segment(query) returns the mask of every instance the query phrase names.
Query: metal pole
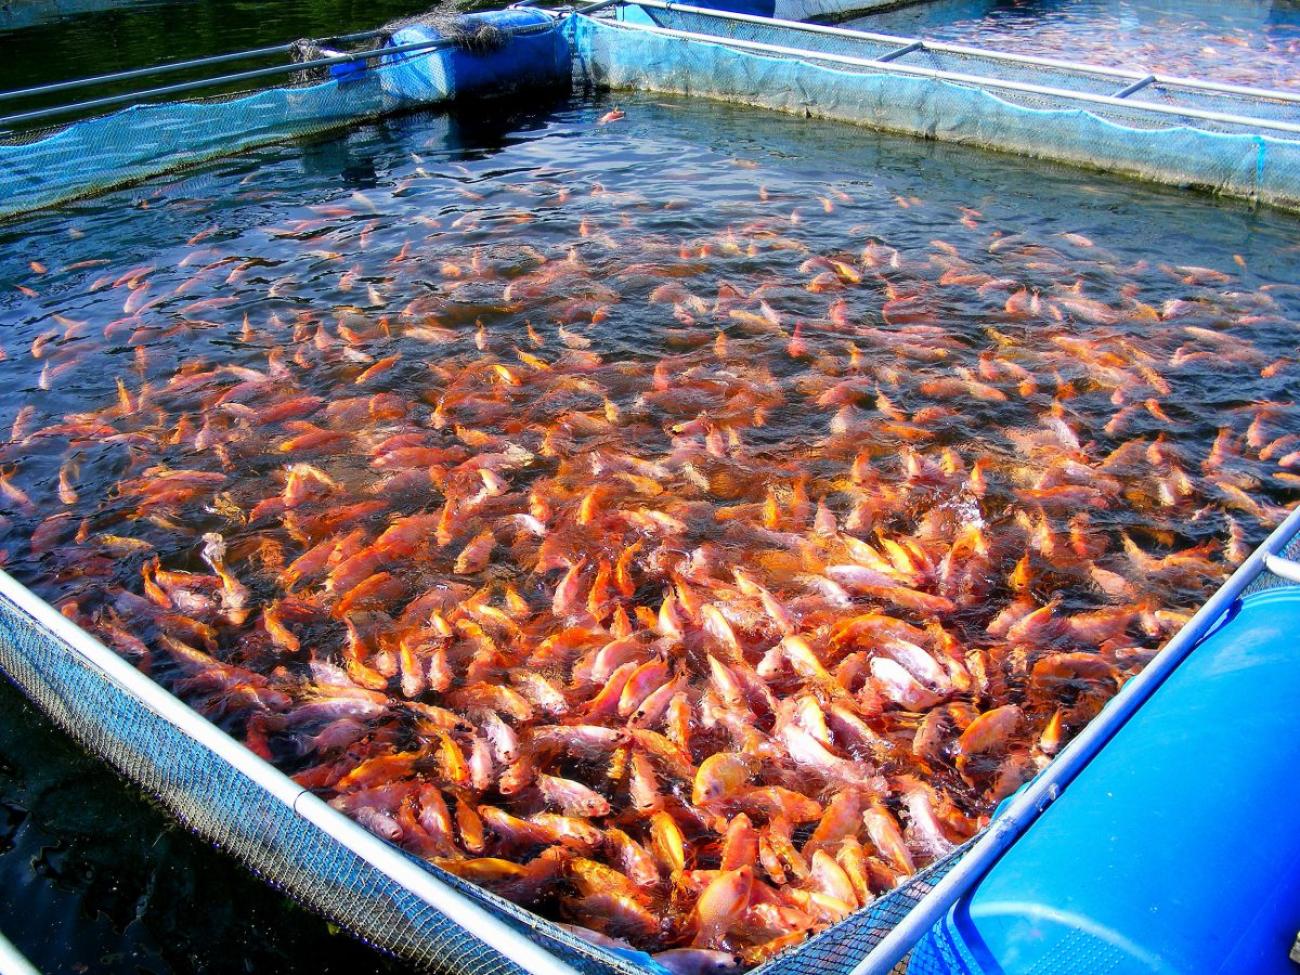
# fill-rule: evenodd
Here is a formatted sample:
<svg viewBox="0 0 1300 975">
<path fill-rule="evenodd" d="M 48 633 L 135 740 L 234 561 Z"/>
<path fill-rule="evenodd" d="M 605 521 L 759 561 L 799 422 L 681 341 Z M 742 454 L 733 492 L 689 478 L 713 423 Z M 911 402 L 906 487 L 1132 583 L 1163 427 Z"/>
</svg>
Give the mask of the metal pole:
<svg viewBox="0 0 1300 975">
<path fill-rule="evenodd" d="M 1134 82 L 1115 92 L 1112 97 L 1118 99 L 1122 99 L 1148 86 L 1157 80 L 1155 75 L 1147 75 L 1146 77 Z"/>
<path fill-rule="evenodd" d="M 1267 555 L 1265 559 L 1265 567 L 1272 573 L 1292 583 L 1300 584 L 1300 564 L 1293 560 L 1274 555 Z"/>
<path fill-rule="evenodd" d="M 495 951 L 533 975 L 578 975 L 575 969 L 473 899 L 454 888 L 399 849 L 378 838 L 309 792 L 146 676 L 112 650 L 0 569 L 0 613 L 14 613 L 63 645 L 61 651 L 78 658 L 97 675 L 211 752 L 214 760 L 226 762 L 276 800 L 344 846 Z"/>
<path fill-rule="evenodd" d="M 879 63 L 888 63 L 920 50 L 924 50 L 926 46 L 924 42 L 917 40 L 903 47 L 895 49 L 875 59 Z"/>
<path fill-rule="evenodd" d="M 267 47 L 206 57 L 187 61 L 170 63 L 104 75 L 82 78 L 25 89 L 0 92 L 0 101 L 43 95 L 51 93 L 135 78 L 170 73 L 188 69 L 289 52 L 293 46 L 292 42 Z M 314 40 L 318 44 L 324 41 L 347 42 L 366 39 L 375 36 L 383 31 L 368 31 L 359 33 Z"/>
<path fill-rule="evenodd" d="M 166 86 L 7 116 L 0 119 L 0 126 L 29 121 L 75 112 L 121 104 L 159 96 L 175 94 L 230 83 L 274 76 L 322 66 L 371 60 L 378 57 L 417 51 L 429 51 L 453 46 L 457 43 L 454 39 L 438 38 L 432 40 L 284 65 L 280 65 L 212 78 Z M 551 22 L 508 29 L 505 33 L 514 35 L 552 28 Z"/>
<path fill-rule="evenodd" d="M 621 21 L 616 24 L 621 29 L 643 31 L 667 36 L 809 60 L 851 65 L 881 72 L 902 73 L 971 85 L 1056 97 L 1074 101 L 1143 110 L 1153 113 L 1188 119 L 1197 119 L 1247 127 L 1254 130 L 1267 129 L 1300 135 L 1300 124 L 1187 108 L 1169 106 L 1143 101 L 1132 102 L 1108 96 L 994 78 L 893 63 L 882 65 L 877 61 L 714 35 Z M 622 0 L 602 0 L 603 6 Z"/>
<path fill-rule="evenodd" d="M 971 889 L 1111 738 L 1189 654 L 1267 564 L 1270 557 L 1283 550 L 1300 529 L 1300 507 L 1296 508 L 1248 559 L 1224 583 L 1138 675 L 1131 679 L 1091 723 L 1035 778 L 1009 804 L 952 870 L 859 963 L 849 975 L 886 975 L 966 892 Z"/>
<path fill-rule="evenodd" d="M 622 3 L 625 0 L 596 0 L 598 1 L 574 9 L 573 13 L 579 15 L 588 15 L 599 10 Z M 663 9 L 667 9 L 668 4 L 662 4 Z"/>
</svg>

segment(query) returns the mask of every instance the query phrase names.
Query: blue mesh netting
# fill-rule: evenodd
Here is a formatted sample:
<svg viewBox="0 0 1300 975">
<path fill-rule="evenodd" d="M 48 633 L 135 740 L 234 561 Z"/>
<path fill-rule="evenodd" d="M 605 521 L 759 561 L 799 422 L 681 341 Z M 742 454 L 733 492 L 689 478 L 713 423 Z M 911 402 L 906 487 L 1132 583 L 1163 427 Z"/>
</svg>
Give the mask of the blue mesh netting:
<svg viewBox="0 0 1300 975">
<path fill-rule="evenodd" d="M 860 123 L 883 130 L 974 145 L 1117 172 L 1157 182 L 1193 186 L 1285 206 L 1300 207 L 1300 136 L 1145 110 L 1138 100 L 1127 106 L 1090 105 L 1086 110 L 1064 96 L 1008 90 L 896 72 L 887 65 L 857 66 L 817 58 L 820 53 L 871 60 L 899 45 L 796 25 L 723 18 L 694 10 L 631 6 L 621 9 L 620 21 L 575 16 L 570 25 L 579 71 L 587 82 L 601 87 L 646 89 L 710 97 L 808 115 Z M 1116 91 L 1116 81 L 1093 72 L 1017 65 L 968 53 L 922 50 L 916 66 L 1100 94 Z M 1255 116 L 1288 123 L 1300 122 L 1300 103 L 1162 87 L 1143 96 L 1158 104 Z M 735 40 L 799 49 L 800 56 L 778 55 L 729 46 Z M 656 27 L 718 37 L 686 39 L 653 32 Z"/>
<path fill-rule="evenodd" d="M 653 22 L 680 30 L 720 34 L 719 43 L 675 39 L 578 16 L 568 21 L 581 73 L 594 84 L 696 94 L 857 122 L 893 131 L 1023 152 L 1041 157 L 1114 169 L 1161 182 L 1190 183 L 1277 203 L 1300 205 L 1300 141 L 1243 133 L 1230 125 L 1154 124 L 1138 109 L 1099 115 L 1038 94 L 995 95 L 975 87 L 874 69 L 861 70 L 816 59 L 816 53 L 876 58 L 897 45 L 775 24 L 725 20 L 680 10 L 654 11 Z M 518 972 L 518 965 L 464 931 L 146 707 L 7 600 L 0 600 L 0 667 L 68 731 L 161 799 L 187 825 L 226 848 L 273 883 L 372 941 L 427 968 L 476 973 Z M 145 106 L 76 124 L 48 137 L 0 148 L 0 215 L 29 209 L 234 151 L 343 125 L 425 97 L 434 102 L 454 94 L 451 83 L 402 94 L 411 64 L 381 66 L 354 80 L 259 92 L 230 100 Z M 848 972 L 923 898 L 962 855 L 960 850 L 840 924 L 761 967 L 761 975 L 831 975 Z M 550 923 L 452 878 L 442 877 L 584 973 L 626 973 L 650 968 L 649 958 L 623 959 L 586 945 Z M 974 55 L 929 51 L 919 63 L 974 74 L 993 69 Z M 961 970 L 936 942 L 914 953 L 916 975 Z M 809 49 L 805 58 L 772 57 L 725 46 L 728 37 Z M 1223 108 L 1215 95 L 1159 89 L 1146 96 L 1189 107 Z M 1076 71 L 1075 90 L 1112 91 L 1113 79 Z M 1066 81 L 1023 66 L 1008 76 L 1061 87 Z M 1263 103 L 1261 117 L 1289 119 L 1295 104 Z M 428 77 L 452 74 L 440 60 Z"/>
<path fill-rule="evenodd" d="M 487 79 L 497 93 L 569 79 L 569 51 L 559 27 L 542 12 L 500 12 L 506 29 L 518 30 L 501 50 L 478 55 L 454 47 L 384 56 L 370 69 L 348 77 L 294 87 L 274 88 L 222 99 L 140 105 L 97 118 L 76 122 L 52 134 L 0 145 L 0 217 L 36 209 L 202 161 L 283 140 L 325 131 L 412 105 L 435 104 L 481 92 Z M 431 32 L 404 31 L 402 41 L 412 43 L 435 37 Z"/>
</svg>

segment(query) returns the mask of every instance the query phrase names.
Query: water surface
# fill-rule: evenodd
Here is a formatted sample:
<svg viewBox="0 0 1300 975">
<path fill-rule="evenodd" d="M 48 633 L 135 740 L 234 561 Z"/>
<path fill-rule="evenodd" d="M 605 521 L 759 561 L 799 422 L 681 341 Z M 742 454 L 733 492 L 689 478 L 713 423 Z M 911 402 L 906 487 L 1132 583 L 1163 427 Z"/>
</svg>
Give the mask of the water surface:
<svg viewBox="0 0 1300 975">
<path fill-rule="evenodd" d="M 981 570 L 943 596 L 933 579 L 918 585 L 932 600 L 895 613 L 923 624 L 931 615 L 1004 676 L 973 695 L 977 709 L 1013 700 L 1028 716 L 1001 768 L 973 775 L 944 766 L 932 777 L 973 829 L 1004 790 L 1030 771 L 1055 713 L 1074 731 L 1114 689 L 1076 686 L 1046 696 L 993 619 L 1010 605 L 1047 607 L 1059 626 L 1031 658 L 1065 649 L 1094 655 L 1118 675 L 1133 673 L 1295 498 L 1295 327 L 1300 315 L 1295 218 L 1032 162 L 691 100 L 626 96 L 626 121 L 598 125 L 610 102 L 577 98 L 528 110 L 404 115 L 311 143 L 269 148 L 0 226 L 1 423 L 15 429 L 3 473 L 10 488 L 3 544 L 10 570 L 94 628 L 128 610 L 156 555 L 166 569 L 204 572 L 198 533 L 220 532 L 259 596 L 277 591 L 277 565 L 302 553 L 302 533 L 250 512 L 280 496 L 288 460 L 309 462 L 341 486 L 332 503 L 384 499 L 358 526 L 371 538 L 395 515 L 437 512 L 449 487 L 403 474 L 379 447 L 397 435 L 426 446 L 512 457 L 493 503 L 509 518 L 529 486 L 567 477 L 604 451 L 668 465 L 649 506 L 682 521 L 682 554 L 708 543 L 724 565 L 750 566 L 801 615 L 830 612 L 782 552 L 821 501 L 842 530 L 946 546 L 956 525 L 988 539 Z M 338 751 L 303 749 L 301 735 L 249 724 L 250 712 L 179 674 L 165 654 L 134 659 L 238 735 L 264 734 L 259 747 L 332 797 L 342 772 Z M 554 575 L 531 574 L 529 540 L 499 525 L 501 547 L 489 566 L 452 570 L 469 538 L 457 534 L 404 584 L 441 578 L 500 597 L 504 583 L 519 587 L 545 634 Z M 329 434 L 324 450 L 293 446 L 302 425 L 259 426 L 250 370 L 275 370 L 275 393 L 321 397 L 306 415 Z M 306 668 L 269 650 L 264 631 L 222 626 L 218 652 L 297 696 Z M 140 486 L 157 465 L 220 473 L 221 491 L 142 507 Z M 908 769 L 919 714 L 890 705 L 872 716 L 891 775 Z M 409 722 L 388 715 L 362 731 L 393 746 L 411 742 Z M 321 620 L 312 645 L 335 661 L 344 636 L 337 620 Z M 808 493 L 803 515 L 760 512 Z M 653 586 L 636 595 L 653 612 L 664 594 Z M 350 809 L 384 829 L 384 808 Z M 768 518 L 737 536 L 725 522 Z"/>
</svg>

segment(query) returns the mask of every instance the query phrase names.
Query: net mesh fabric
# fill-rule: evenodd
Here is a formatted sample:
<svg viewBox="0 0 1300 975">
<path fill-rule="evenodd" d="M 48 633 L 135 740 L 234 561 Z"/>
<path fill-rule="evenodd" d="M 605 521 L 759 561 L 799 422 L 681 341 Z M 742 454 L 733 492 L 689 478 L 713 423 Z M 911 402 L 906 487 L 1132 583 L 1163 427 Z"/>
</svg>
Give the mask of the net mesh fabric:
<svg viewBox="0 0 1300 975">
<path fill-rule="evenodd" d="M 0 216 L 35 209 L 181 167 L 293 137 L 310 135 L 390 111 L 397 105 L 382 86 L 382 75 L 392 69 L 384 65 L 352 81 L 331 80 L 297 87 L 268 89 L 217 101 L 174 102 L 135 106 L 106 116 L 80 121 L 31 142 L 0 144 L 0 182 L 7 190 L 0 198 Z"/>
<path fill-rule="evenodd" d="M 1244 590 L 1244 595 L 1271 589 L 1297 585 L 1297 584 L 1266 569 Z M 1300 534 L 1297 534 L 1279 553 L 1282 557 L 1293 561 L 1300 562 Z"/>
<path fill-rule="evenodd" d="M 373 58 L 368 70 L 322 80 L 327 69 L 309 69 L 294 73 L 297 84 L 205 99 L 139 105 L 51 130 L 15 133 L 0 143 L 0 218 L 48 206 L 212 159 L 289 139 L 317 134 L 412 106 L 437 104 L 457 98 L 455 59 L 464 51 L 508 57 L 513 53 L 504 49 L 513 34 L 531 38 L 547 32 L 564 48 L 553 23 L 504 31 L 491 24 L 448 16 L 436 11 L 412 22 L 445 28 L 452 47 Z M 502 75 L 498 94 L 546 82 L 539 72 L 538 46 L 528 52 L 528 67 L 516 78 Z M 420 83 L 410 84 L 413 69 Z M 301 50 L 299 60 L 312 52 Z M 409 25 L 393 24 L 392 31 Z"/>
<path fill-rule="evenodd" d="M 872 60 L 900 52 L 900 42 L 866 34 L 832 33 L 816 27 L 780 21 L 736 20 L 678 7 L 663 9 L 632 4 L 611 15 L 635 22 L 646 22 L 667 28 L 735 40 L 771 44 L 805 51 L 814 62 L 818 53 Z M 1129 78 L 1079 64 L 1055 66 L 1041 61 L 1034 63 L 972 50 L 927 45 L 895 59 L 894 67 L 916 67 L 1111 97 L 1132 83 Z M 1146 101 L 1168 107 L 1241 114 L 1243 104 L 1248 104 L 1251 117 L 1300 123 L 1300 102 L 1282 97 L 1247 96 L 1164 81 L 1146 86 L 1127 97 L 1135 103 Z M 1118 106 L 1097 107 L 1096 111 L 1123 117 L 1131 124 L 1151 124 L 1137 106 L 1127 113 Z M 1197 124 L 1215 131 L 1241 131 L 1243 127 L 1198 120 Z M 838 62 L 825 62 L 845 71 L 877 71 L 881 69 L 858 68 Z M 999 95 L 1013 102 L 1024 95 L 1001 88 Z"/>
<path fill-rule="evenodd" d="M 442 3 L 422 13 L 395 20 L 386 24 L 383 29 L 385 35 L 390 37 L 399 30 L 415 26 L 431 28 L 463 49 L 480 52 L 488 52 L 501 49 L 507 43 L 508 35 L 489 21 L 465 16 L 459 13 L 453 3 Z"/>
<path fill-rule="evenodd" d="M 719 41 L 673 37 L 625 27 L 609 18 L 574 17 L 570 23 L 580 77 L 598 87 L 646 89 L 717 98 L 795 113 L 853 122 L 888 131 L 967 144 L 1112 171 L 1160 183 L 1191 186 L 1289 207 L 1300 207 L 1300 135 L 1252 131 L 1244 125 L 1143 111 L 1140 105 L 1084 104 L 1064 96 L 1010 90 L 904 73 L 887 65 L 865 66 L 819 59 L 821 53 L 871 60 L 898 49 L 897 43 L 816 31 L 800 25 L 737 20 L 676 8 L 644 8 L 631 4 L 614 15 L 628 22 L 715 36 Z M 970 54 L 925 50 L 899 60 L 913 66 L 1009 79 L 1051 88 L 1114 95 L 1124 80 L 1090 71 L 1037 67 Z M 1134 96 L 1182 108 L 1252 114 L 1281 121 L 1300 122 L 1300 104 L 1273 99 L 1228 100 L 1228 96 L 1151 86 Z M 803 50 L 797 57 L 728 46 L 730 39 Z"/>
<path fill-rule="evenodd" d="M 1157 181 L 1192 184 L 1278 203 L 1300 205 L 1300 142 L 1232 131 L 1232 126 L 1151 125 L 1150 116 L 1117 110 L 1104 118 L 1053 97 L 1014 92 L 996 96 L 975 87 L 817 60 L 817 53 L 875 59 L 898 45 L 786 26 L 723 19 L 679 10 L 655 11 L 655 22 L 675 29 L 810 50 L 801 58 L 772 57 L 705 42 L 670 39 L 579 16 L 568 21 L 581 77 L 596 84 L 702 95 L 1095 166 L 1102 165 Z M 222 847 L 272 884 L 371 942 L 423 968 L 486 975 L 522 972 L 517 964 L 475 938 L 115 683 L 8 599 L 0 598 L 0 667 L 69 733 L 164 803 L 185 825 Z M 213 101 L 144 106 L 79 123 L 34 141 L 0 146 L 1 216 L 285 138 L 324 131 L 410 103 L 390 94 L 383 81 L 395 65 L 378 67 L 351 81 L 333 80 Z M 935 885 L 964 853 L 961 849 L 839 924 L 762 966 L 762 975 L 833 975 L 850 971 Z M 621 958 L 482 890 L 438 871 L 438 880 L 467 894 L 583 973 L 628 975 L 655 967 L 643 954 Z M 914 63 L 971 74 L 992 70 L 986 58 L 928 50 Z M 1185 106 L 1224 109 L 1211 94 L 1198 103 L 1170 86 L 1149 86 L 1142 97 Z M 1000 76 L 1064 88 L 1066 82 L 1025 66 L 999 65 Z M 1075 90 L 1114 93 L 1115 78 L 1077 71 L 1069 77 Z M 918 951 L 914 975 L 961 970 L 955 957 L 932 963 Z M 1292 118 L 1293 103 L 1261 106 L 1281 118 Z M 1267 573 L 1251 589 L 1285 583 Z M 1300 541 L 1292 541 L 1288 553 L 1300 556 Z"/>
<path fill-rule="evenodd" d="M 67 733 L 165 805 L 182 824 L 217 845 L 269 883 L 372 944 L 428 970 L 480 975 L 528 975 L 522 967 L 470 934 L 379 869 L 297 813 L 294 808 L 163 717 L 76 652 L 7 597 L 0 595 L 0 670 Z M 438 870 L 437 880 L 466 894 L 561 957 L 577 971 L 591 975 L 629 975 L 639 970 L 511 903 Z"/>
</svg>

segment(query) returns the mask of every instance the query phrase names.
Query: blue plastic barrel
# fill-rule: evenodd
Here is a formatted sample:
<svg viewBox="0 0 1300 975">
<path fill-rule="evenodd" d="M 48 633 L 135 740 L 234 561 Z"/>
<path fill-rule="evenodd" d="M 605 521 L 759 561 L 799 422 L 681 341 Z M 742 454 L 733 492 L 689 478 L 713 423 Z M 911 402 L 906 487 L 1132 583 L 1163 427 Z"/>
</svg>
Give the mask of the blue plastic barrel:
<svg viewBox="0 0 1300 975">
<path fill-rule="evenodd" d="M 540 10 L 517 8 L 464 15 L 463 20 L 469 27 L 485 22 L 503 30 L 550 25 L 547 29 L 512 35 L 503 47 L 482 53 L 455 47 L 390 55 L 381 59 L 384 69 L 380 72 L 385 92 L 399 99 L 422 102 L 449 100 L 469 95 L 493 94 L 530 87 L 566 84 L 571 75 L 571 56 L 568 42 L 554 19 Z M 441 34 L 432 26 L 414 25 L 393 32 L 388 46 L 403 46 L 437 39 Z"/>
<path fill-rule="evenodd" d="M 1204 640 L 979 883 L 912 952 L 908 975 L 1088 975 L 1146 973 L 1165 975 L 1297 975 L 1300 968 L 1287 958 L 1300 924 L 1300 587 L 1261 592 L 1242 599 L 1229 621 Z"/>
</svg>

